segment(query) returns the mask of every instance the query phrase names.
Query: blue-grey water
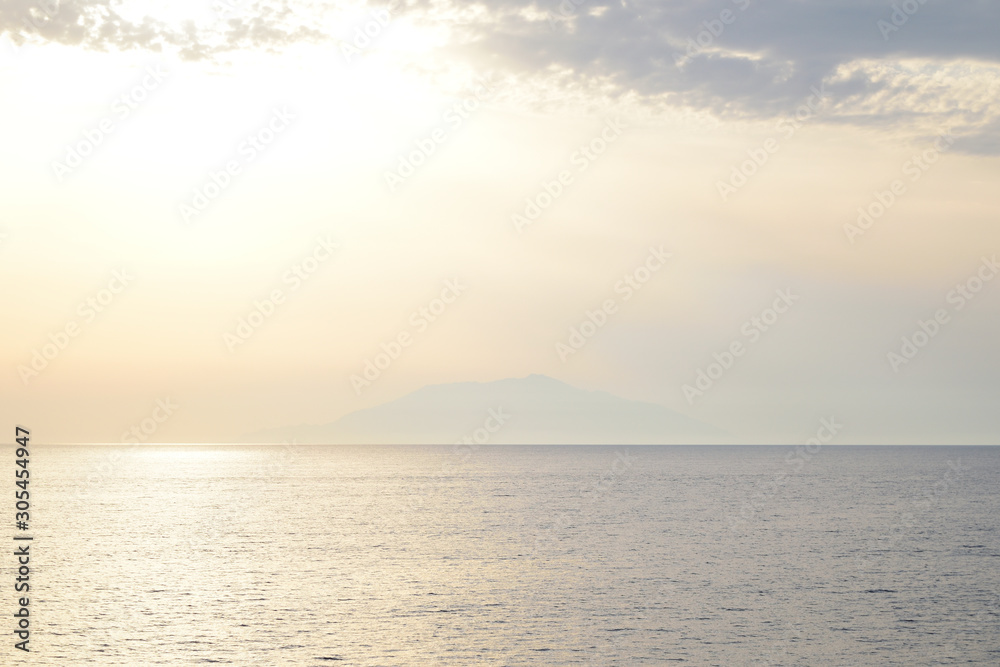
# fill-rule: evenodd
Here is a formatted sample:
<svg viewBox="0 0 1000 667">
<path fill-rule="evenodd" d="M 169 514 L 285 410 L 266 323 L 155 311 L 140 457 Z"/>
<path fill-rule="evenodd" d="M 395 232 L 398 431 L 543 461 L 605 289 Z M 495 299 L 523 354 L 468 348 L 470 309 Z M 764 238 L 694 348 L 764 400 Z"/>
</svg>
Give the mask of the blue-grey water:
<svg viewBox="0 0 1000 667">
<path fill-rule="evenodd" d="M 718 447 L 315 447 L 285 446 L 36 447 L 32 459 L 31 655 L 3 648 L 6 664 L 129 665 L 567 665 L 865 665 L 1000 664 L 1000 448 Z M 5 580 L 2 607 L 10 645 L 14 596 Z"/>
</svg>

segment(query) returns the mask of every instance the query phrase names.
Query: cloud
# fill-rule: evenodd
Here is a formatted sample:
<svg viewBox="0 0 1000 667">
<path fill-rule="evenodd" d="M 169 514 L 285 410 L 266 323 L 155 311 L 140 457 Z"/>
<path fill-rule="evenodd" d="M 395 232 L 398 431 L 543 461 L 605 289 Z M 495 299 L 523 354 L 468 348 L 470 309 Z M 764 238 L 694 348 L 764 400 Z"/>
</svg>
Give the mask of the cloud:
<svg viewBox="0 0 1000 667">
<path fill-rule="evenodd" d="M 0 33 L 7 33 L 17 45 L 32 40 L 86 48 L 97 51 L 142 49 L 152 51 L 174 50 L 186 60 L 205 60 L 230 52 L 247 49 L 273 51 L 304 42 L 325 40 L 329 36 L 315 26 L 322 24 L 323 12 L 313 5 L 282 0 L 206 2 L 204 10 L 198 16 L 178 21 L 167 21 L 162 13 L 135 17 L 145 5 L 111 0 L 0 0 Z"/>
<path fill-rule="evenodd" d="M 571 72 L 576 84 L 652 103 L 708 110 L 719 116 L 742 118 L 772 117 L 789 114 L 821 83 L 829 96 L 822 121 L 867 125 L 910 125 L 917 135 L 934 134 L 958 125 L 968 128 L 991 128 L 997 117 L 996 101 L 1000 76 L 1000 41 L 995 39 L 995 26 L 1000 24 L 1000 5 L 972 0 L 923 4 L 914 0 L 894 15 L 893 6 L 864 2 L 797 0 L 764 3 L 756 0 L 672 3 L 636 1 L 565 0 L 547 5 L 516 1 L 485 3 L 482 11 L 461 15 L 438 3 L 427 3 L 426 21 L 454 21 L 456 38 L 448 48 L 484 65 L 543 78 L 546 71 Z"/>
<path fill-rule="evenodd" d="M 415 25 L 448 36 L 433 56 L 422 56 L 416 66 L 433 72 L 463 61 L 480 70 L 502 72 L 522 85 L 538 107 L 551 107 L 554 100 L 592 99 L 608 105 L 624 100 L 651 108 L 690 108 L 729 118 L 766 118 L 788 114 L 810 94 L 812 87 L 825 83 L 829 97 L 822 121 L 863 125 L 911 127 L 917 136 L 962 126 L 970 139 L 958 143 L 960 150 L 996 154 L 1000 40 L 996 39 L 1000 5 L 976 0 L 957 0 L 948 3 L 907 0 L 892 5 L 854 0 L 720 0 L 664 3 L 658 0 L 489 0 L 472 3 L 443 0 L 408 0 L 395 10 Z M 238 50 L 279 51 L 299 43 L 337 43 L 336 27 L 358 9 L 357 2 L 320 3 L 297 0 L 231 0 L 239 10 L 231 14 L 210 12 L 177 25 L 149 15 L 129 21 L 121 3 L 104 0 L 38 0 L 39 4 L 0 0 L 0 29 L 18 41 L 29 38 L 93 49 L 174 49 L 186 60 L 210 60 Z"/>
<path fill-rule="evenodd" d="M 995 82 L 1000 61 L 1000 41 L 995 39 L 995 27 L 1000 21 L 1000 6 L 970 0 L 944 4 L 914 4 L 918 9 L 899 26 L 893 24 L 892 8 L 880 4 L 789 0 L 765 3 L 749 0 L 673 3 L 565 0 L 532 17 L 513 8 L 539 7 L 533 3 L 502 2 L 460 26 L 468 55 L 494 65 L 501 63 L 512 70 L 541 72 L 553 67 L 613 83 L 622 93 L 633 92 L 649 100 L 670 94 L 672 102 L 735 115 L 779 114 L 795 107 L 821 80 L 838 80 L 831 88 L 835 103 L 869 103 L 865 114 L 872 114 L 871 100 L 885 99 L 889 115 L 898 107 L 885 93 L 892 88 L 917 105 L 904 114 L 929 112 L 949 99 L 952 91 L 927 78 L 889 81 L 880 64 L 903 74 L 907 62 L 961 63 L 967 74 Z M 888 21 L 893 30 L 885 39 L 879 21 Z M 960 76 L 950 78 L 961 89 Z M 843 112 L 861 114 L 856 107 Z"/>
</svg>

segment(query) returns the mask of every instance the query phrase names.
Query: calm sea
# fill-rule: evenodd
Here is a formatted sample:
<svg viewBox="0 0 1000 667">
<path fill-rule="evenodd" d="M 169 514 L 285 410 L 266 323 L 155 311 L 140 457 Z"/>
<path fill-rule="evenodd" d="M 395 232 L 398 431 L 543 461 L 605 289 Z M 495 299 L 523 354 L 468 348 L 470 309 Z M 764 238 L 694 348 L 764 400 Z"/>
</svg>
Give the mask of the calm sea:
<svg viewBox="0 0 1000 667">
<path fill-rule="evenodd" d="M 31 655 L 13 650 L 12 584 L 2 581 L 3 664 L 132 665 L 567 665 L 865 665 L 1000 664 L 1000 448 L 718 447 L 311 447 L 307 446 L 35 447 L 32 460 Z"/>
</svg>

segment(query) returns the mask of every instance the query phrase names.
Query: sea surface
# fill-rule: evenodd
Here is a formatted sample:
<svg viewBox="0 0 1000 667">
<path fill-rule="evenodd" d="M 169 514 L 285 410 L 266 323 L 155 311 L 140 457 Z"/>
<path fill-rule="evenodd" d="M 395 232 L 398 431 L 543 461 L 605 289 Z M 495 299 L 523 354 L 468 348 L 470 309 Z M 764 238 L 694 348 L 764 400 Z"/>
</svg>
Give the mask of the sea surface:
<svg viewBox="0 0 1000 667">
<path fill-rule="evenodd" d="M 0 650 L 1 664 L 86 665 L 868 665 L 1000 664 L 1000 447 L 500 447 L 124 446 L 36 447 L 31 460 L 31 654 L 13 650 L 13 582 L 1 582 L 5 645 Z M 8 555 L 3 577 L 13 579 Z"/>
</svg>

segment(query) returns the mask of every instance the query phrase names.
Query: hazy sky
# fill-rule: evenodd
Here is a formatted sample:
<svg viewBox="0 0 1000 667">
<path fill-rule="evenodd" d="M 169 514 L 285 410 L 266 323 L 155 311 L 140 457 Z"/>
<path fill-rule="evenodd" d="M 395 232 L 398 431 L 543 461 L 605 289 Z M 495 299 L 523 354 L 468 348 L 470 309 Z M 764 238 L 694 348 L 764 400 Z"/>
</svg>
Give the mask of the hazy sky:
<svg viewBox="0 0 1000 667">
<path fill-rule="evenodd" d="M 667 406 L 754 442 L 803 442 L 831 415 L 845 425 L 836 442 L 997 442 L 1000 431 L 1000 279 L 1000 187 L 1000 5 L 972 0 L 904 2 L 718 0 L 707 2 L 349 2 L 0 0 L 0 121 L 5 129 L 0 164 L 0 271 L 3 276 L 0 396 L 7 422 L 33 427 L 38 441 L 119 441 L 132 426 L 158 419 L 149 441 L 209 441 L 288 424 L 328 422 L 357 409 L 389 401 L 427 384 L 545 374 L 573 384 Z"/>
</svg>

